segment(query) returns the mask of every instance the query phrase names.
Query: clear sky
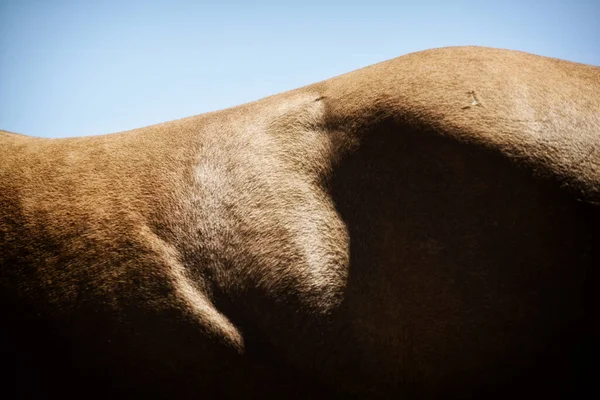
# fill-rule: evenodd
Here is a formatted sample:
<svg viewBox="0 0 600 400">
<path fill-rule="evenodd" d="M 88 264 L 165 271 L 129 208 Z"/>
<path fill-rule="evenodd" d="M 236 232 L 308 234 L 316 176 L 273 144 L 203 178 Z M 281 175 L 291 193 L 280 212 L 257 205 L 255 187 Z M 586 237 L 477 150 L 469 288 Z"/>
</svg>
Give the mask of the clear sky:
<svg viewBox="0 0 600 400">
<path fill-rule="evenodd" d="M 514 49 L 596 65 L 600 65 L 600 0 L 555 0 L 385 1 L 380 0 L 354 1 L 193 1 L 163 0 L 159 1 L 97 0 L 0 0 L 0 129 L 38 136 L 61 137 L 116 132 L 232 106 L 311 83 L 413 51 L 452 45 L 481 45 Z"/>
</svg>

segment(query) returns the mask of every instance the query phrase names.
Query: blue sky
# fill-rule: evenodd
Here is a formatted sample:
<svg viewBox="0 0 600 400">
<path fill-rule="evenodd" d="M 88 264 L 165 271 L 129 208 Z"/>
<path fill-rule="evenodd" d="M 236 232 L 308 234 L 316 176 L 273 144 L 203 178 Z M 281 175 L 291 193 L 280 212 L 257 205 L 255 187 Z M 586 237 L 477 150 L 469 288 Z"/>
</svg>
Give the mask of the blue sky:
<svg viewBox="0 0 600 400">
<path fill-rule="evenodd" d="M 407 53 L 434 47 L 471 44 L 514 49 L 586 63 L 600 65 L 600 0 L 542 1 L 353 1 L 215 1 L 39 0 L 0 0 L 0 129 L 38 136 L 61 137 L 116 132 L 228 107 L 308 84 Z"/>
</svg>

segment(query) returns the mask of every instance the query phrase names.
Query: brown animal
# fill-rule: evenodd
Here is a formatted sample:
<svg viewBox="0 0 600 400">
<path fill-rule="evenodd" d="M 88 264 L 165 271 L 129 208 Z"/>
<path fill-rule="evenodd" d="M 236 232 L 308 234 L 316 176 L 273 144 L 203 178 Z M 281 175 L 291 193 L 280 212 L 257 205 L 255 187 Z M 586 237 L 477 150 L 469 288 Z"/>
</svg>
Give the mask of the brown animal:
<svg viewBox="0 0 600 400">
<path fill-rule="evenodd" d="M 41 139 L 0 131 L 0 283 L 5 387 L 19 398 L 136 398 L 344 398 L 574 398 L 592 381 L 590 361 L 598 338 L 593 323 L 597 300 L 591 284 L 600 265 L 600 68 L 512 51 L 473 47 L 456 47 L 417 52 L 296 90 L 234 108 L 111 135 L 64 139 Z"/>
</svg>

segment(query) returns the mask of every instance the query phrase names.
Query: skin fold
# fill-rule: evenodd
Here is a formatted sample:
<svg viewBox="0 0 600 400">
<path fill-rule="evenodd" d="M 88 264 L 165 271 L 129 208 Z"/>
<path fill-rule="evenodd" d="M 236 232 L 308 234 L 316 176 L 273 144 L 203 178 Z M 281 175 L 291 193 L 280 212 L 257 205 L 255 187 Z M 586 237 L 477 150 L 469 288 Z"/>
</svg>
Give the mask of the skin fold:
<svg viewBox="0 0 600 400">
<path fill-rule="evenodd" d="M 595 275 L 600 264 L 600 68 L 513 51 L 476 47 L 453 47 L 413 53 L 305 87 L 237 107 L 120 133 L 68 139 L 43 139 L 0 131 L 0 309 L 4 315 L 1 341 L 5 386 L 17 398 L 143 398 L 391 398 L 412 399 L 497 398 L 577 398 L 592 390 L 591 364 L 597 352 Z"/>
</svg>

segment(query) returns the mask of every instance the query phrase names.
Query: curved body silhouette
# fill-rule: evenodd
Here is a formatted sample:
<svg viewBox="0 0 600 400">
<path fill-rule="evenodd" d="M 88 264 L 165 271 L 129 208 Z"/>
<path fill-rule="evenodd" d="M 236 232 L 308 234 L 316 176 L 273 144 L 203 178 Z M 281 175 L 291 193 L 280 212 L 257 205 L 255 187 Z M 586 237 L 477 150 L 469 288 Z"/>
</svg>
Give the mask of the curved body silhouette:
<svg viewBox="0 0 600 400">
<path fill-rule="evenodd" d="M 414 53 L 292 91 L 229 109 L 111 135 L 63 139 L 41 139 L 0 131 L 0 289 L 4 319 L 3 348 L 17 397 L 25 398 L 54 393 L 64 397 L 229 398 L 271 396 L 282 398 L 357 397 L 429 398 L 575 396 L 585 382 L 585 360 L 597 335 L 591 322 L 596 302 L 590 283 L 599 265 L 600 143 L 600 68 L 513 51 L 474 47 L 456 47 Z"/>
</svg>

